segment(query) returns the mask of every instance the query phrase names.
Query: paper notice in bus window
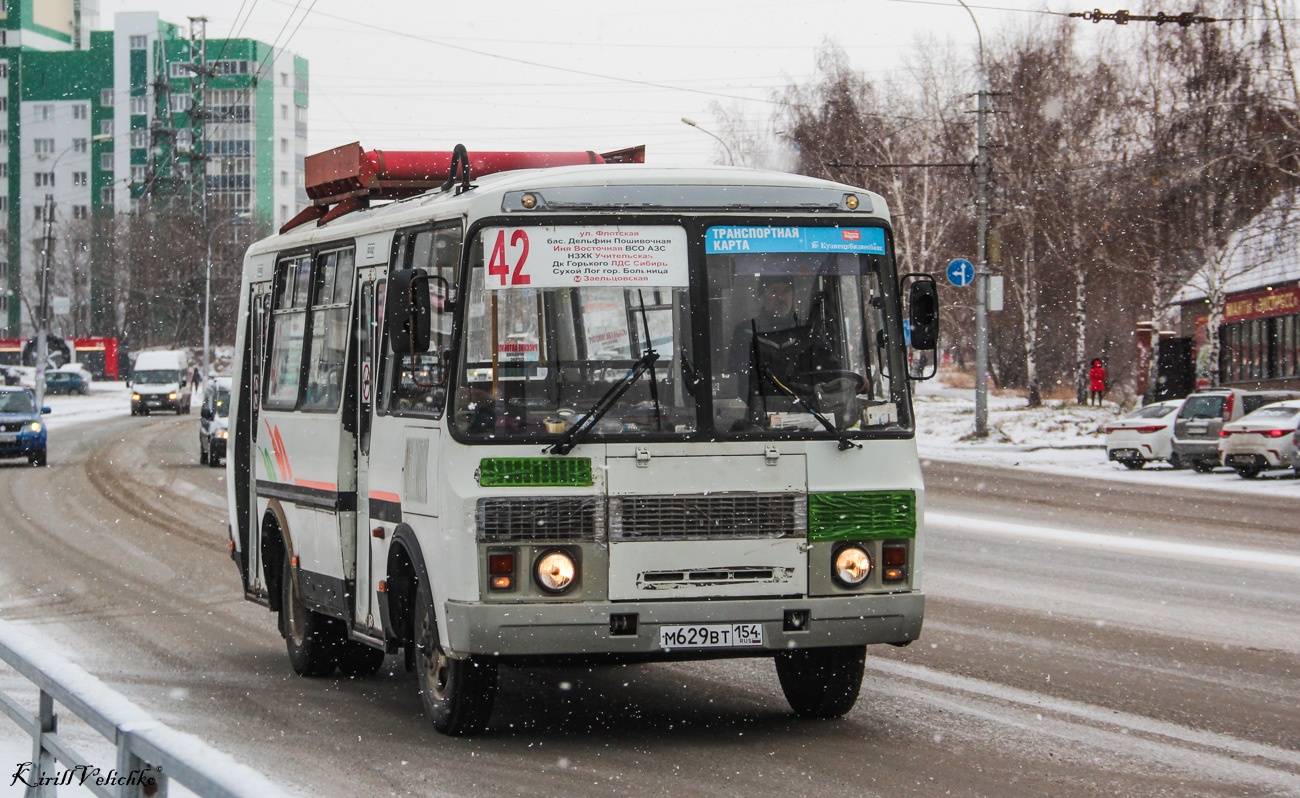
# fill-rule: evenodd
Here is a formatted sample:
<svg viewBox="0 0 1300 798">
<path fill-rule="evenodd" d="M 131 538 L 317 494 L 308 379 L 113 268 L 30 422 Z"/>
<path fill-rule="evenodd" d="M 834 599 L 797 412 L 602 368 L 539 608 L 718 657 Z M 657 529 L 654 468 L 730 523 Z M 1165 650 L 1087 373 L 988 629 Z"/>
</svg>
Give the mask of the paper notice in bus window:
<svg viewBox="0 0 1300 798">
<path fill-rule="evenodd" d="M 671 226 L 558 226 L 540 227 L 488 228 L 482 231 L 486 289 L 587 287 L 602 286 L 635 287 L 685 287 L 688 283 L 686 234 L 683 228 Z"/>
<path fill-rule="evenodd" d="M 507 341 L 498 344 L 498 356 L 499 362 L 534 362 L 539 360 L 540 347 L 536 341 Z"/>
</svg>

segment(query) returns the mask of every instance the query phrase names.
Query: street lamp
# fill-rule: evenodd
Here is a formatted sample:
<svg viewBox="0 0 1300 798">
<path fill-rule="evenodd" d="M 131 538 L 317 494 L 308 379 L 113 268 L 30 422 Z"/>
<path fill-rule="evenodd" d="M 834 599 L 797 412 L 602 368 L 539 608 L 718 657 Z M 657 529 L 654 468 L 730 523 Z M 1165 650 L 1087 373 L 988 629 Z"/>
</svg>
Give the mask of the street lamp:
<svg viewBox="0 0 1300 798">
<path fill-rule="evenodd" d="M 48 281 L 53 242 L 53 218 L 55 205 L 53 192 L 45 195 L 40 295 L 38 318 L 35 387 L 35 396 L 37 408 L 42 408 L 45 394 L 45 380 L 46 362 L 48 358 Z M 77 146 L 75 141 L 55 157 L 49 168 L 49 173 L 53 175 L 60 160 Z M 113 139 L 111 134 L 99 134 L 91 137 L 91 142 L 100 142 Z M 91 155 L 87 146 L 87 156 Z"/>
<path fill-rule="evenodd" d="M 212 259 L 212 244 L 215 233 L 226 225 L 233 223 L 247 220 L 251 214 L 247 212 L 243 212 L 222 221 L 215 225 L 209 233 L 207 240 L 205 278 L 204 329 L 202 368 L 202 374 L 205 385 L 209 378 L 210 356 L 210 303 Z"/>
<path fill-rule="evenodd" d="M 731 150 L 725 141 L 710 131 L 701 127 L 693 120 L 682 116 L 681 122 L 698 130 L 710 136 L 719 142 L 727 153 L 729 165 L 735 166 L 734 158 Z"/>
</svg>

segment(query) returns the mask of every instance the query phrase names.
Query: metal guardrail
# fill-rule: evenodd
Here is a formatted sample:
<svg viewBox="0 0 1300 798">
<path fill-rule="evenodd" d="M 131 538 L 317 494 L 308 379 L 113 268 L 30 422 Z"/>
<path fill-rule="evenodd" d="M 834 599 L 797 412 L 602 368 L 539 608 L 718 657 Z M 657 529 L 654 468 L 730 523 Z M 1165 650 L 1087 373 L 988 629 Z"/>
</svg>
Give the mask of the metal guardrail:
<svg viewBox="0 0 1300 798">
<path fill-rule="evenodd" d="M 289 798 L 288 794 L 260 774 L 190 734 L 173 730 L 78 666 L 44 649 L 41 644 L 20 629 L 0 620 L 0 658 L 40 690 L 37 712 L 29 712 L 10 696 L 0 690 L 0 708 L 34 740 L 31 763 L 18 763 L 13 785 L 26 784 L 25 798 L 56 798 L 58 786 L 80 785 L 100 798 L 166 798 L 169 781 L 176 781 L 202 798 Z M 116 746 L 115 767 L 106 772 L 73 749 L 58 733 L 56 703 L 71 712 Z M 56 775 L 55 762 L 62 764 L 64 771 Z"/>
</svg>

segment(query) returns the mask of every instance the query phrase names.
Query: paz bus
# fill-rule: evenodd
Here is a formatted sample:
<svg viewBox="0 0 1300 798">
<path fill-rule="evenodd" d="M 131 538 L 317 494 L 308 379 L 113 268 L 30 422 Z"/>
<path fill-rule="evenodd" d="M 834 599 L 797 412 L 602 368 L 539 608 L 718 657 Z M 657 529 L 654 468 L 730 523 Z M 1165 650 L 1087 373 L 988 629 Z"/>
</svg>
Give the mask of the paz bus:
<svg viewBox="0 0 1300 798">
<path fill-rule="evenodd" d="M 839 717 L 857 701 L 867 644 L 907 645 L 920 634 L 923 494 L 909 386 L 909 349 L 933 350 L 937 334 L 937 289 L 928 276 L 899 274 L 885 201 L 864 189 L 795 175 L 733 168 L 657 168 L 644 164 L 643 147 L 612 153 L 430 153 L 367 151 L 355 144 L 310 157 L 306 166 L 311 207 L 246 253 L 241 293 L 228 456 L 232 554 L 247 598 L 276 612 L 293 670 L 304 676 L 369 675 L 392 653 L 414 671 L 422 705 L 437 731 L 454 736 L 482 731 L 490 721 L 500 668 L 528 663 L 650 662 L 743 657 L 772 658 L 787 702 L 800 717 Z"/>
</svg>

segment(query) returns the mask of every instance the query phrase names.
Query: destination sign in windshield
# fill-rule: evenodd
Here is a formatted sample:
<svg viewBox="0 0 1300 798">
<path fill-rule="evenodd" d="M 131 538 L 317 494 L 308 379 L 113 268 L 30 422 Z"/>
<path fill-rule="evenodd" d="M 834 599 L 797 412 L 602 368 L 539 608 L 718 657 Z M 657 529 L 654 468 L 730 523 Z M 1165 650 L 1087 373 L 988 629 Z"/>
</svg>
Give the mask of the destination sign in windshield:
<svg viewBox="0 0 1300 798">
<path fill-rule="evenodd" d="M 686 232 L 682 228 L 671 226 L 642 226 L 625 228 L 616 226 L 558 226 L 542 227 L 488 228 L 481 233 L 486 270 L 485 289 L 585 287 L 610 286 L 635 287 L 684 287 L 688 285 Z"/>
</svg>

